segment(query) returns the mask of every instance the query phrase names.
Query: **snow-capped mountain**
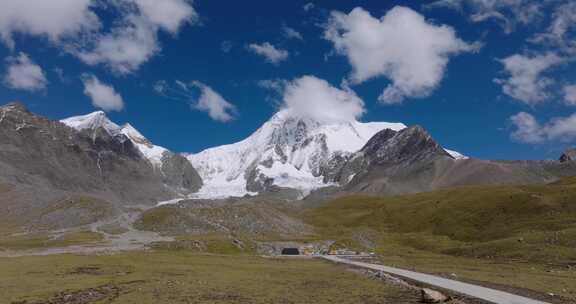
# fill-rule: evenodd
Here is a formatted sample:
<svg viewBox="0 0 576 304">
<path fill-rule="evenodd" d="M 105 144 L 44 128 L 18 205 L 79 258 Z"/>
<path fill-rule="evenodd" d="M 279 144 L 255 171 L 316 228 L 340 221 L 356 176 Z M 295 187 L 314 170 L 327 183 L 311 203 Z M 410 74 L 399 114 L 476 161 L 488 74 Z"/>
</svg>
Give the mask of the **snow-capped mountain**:
<svg viewBox="0 0 576 304">
<path fill-rule="evenodd" d="M 253 192 L 260 192 L 271 186 L 275 186 L 300 190 L 304 194 L 311 190 L 329 185 L 330 181 L 326 179 L 326 171 L 329 170 L 330 162 L 341 157 L 345 157 L 361 149 L 372 136 L 384 129 L 400 130 L 405 128 L 405 124 L 380 122 L 370 123 L 362 123 L 357 121 L 347 122 L 322 123 L 311 119 L 297 117 L 288 110 L 281 110 L 259 129 L 245 140 L 234 144 L 208 149 L 197 154 L 192 154 L 187 156 L 204 180 L 204 186 L 197 195 L 201 197 L 215 197 L 240 196 Z"/>
<path fill-rule="evenodd" d="M 61 120 L 62 123 L 79 131 L 86 130 L 91 130 L 95 131 L 101 128 L 108 132 L 112 136 L 125 135 L 138 149 L 145 158 L 156 168 L 160 167 L 162 164 L 162 159 L 165 153 L 169 151 L 165 148 L 154 145 L 137 130 L 133 126 L 128 123 L 122 126 L 120 126 L 110 120 L 103 111 L 97 111 L 86 115 L 77 116 Z"/>
<path fill-rule="evenodd" d="M 249 137 L 238 143 L 208 149 L 199 153 L 185 156 L 202 178 L 203 188 L 192 196 L 199 198 L 221 198 L 254 194 L 268 190 L 273 186 L 298 190 L 303 196 L 312 190 L 334 184 L 333 174 L 336 167 L 347 161 L 349 157 L 360 150 L 378 132 L 385 129 L 397 131 L 407 128 L 404 124 L 380 122 L 363 123 L 358 121 L 336 122 L 322 122 L 309 118 L 303 118 L 288 110 L 281 110 Z M 167 162 L 177 155 L 162 147 L 153 144 L 129 123 L 121 126 L 109 120 L 104 112 L 98 111 L 90 114 L 68 118 L 60 121 L 77 130 L 93 130 L 96 137 L 97 130 L 103 129 L 110 135 L 121 140 L 129 139 L 142 155 L 146 159 L 162 174 Z M 466 157 L 455 151 L 446 150 L 454 159 L 465 159 Z"/>
</svg>

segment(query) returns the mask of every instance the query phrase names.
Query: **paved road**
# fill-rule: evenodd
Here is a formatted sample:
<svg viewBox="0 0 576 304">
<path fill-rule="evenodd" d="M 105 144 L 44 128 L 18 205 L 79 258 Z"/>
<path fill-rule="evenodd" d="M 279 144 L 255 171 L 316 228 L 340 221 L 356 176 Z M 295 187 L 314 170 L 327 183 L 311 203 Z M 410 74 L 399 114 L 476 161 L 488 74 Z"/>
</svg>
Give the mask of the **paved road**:
<svg viewBox="0 0 576 304">
<path fill-rule="evenodd" d="M 548 304 L 550 303 L 535 300 L 501 291 L 461 282 L 443 278 L 436 276 L 390 267 L 374 264 L 365 263 L 346 259 L 334 256 L 323 256 L 323 258 L 333 262 L 346 264 L 383 272 L 430 285 L 444 289 L 449 290 L 493 303 L 500 304 Z"/>
</svg>

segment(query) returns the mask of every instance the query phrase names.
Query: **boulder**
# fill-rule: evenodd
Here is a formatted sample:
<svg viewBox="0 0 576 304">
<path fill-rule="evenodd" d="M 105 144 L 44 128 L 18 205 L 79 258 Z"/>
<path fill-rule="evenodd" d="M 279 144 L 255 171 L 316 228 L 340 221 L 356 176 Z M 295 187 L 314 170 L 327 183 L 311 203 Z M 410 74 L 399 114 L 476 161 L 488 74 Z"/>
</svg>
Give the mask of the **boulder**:
<svg viewBox="0 0 576 304">
<path fill-rule="evenodd" d="M 424 303 L 442 303 L 447 302 L 450 298 L 440 292 L 431 289 L 423 288 L 421 290 L 421 302 Z"/>
</svg>

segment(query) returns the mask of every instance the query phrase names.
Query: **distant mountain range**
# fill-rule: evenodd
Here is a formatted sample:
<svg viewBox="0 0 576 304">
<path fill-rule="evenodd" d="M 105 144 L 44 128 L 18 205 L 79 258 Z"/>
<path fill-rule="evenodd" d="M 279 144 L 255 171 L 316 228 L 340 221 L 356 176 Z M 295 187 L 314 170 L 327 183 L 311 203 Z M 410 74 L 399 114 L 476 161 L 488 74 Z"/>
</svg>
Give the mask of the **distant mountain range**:
<svg viewBox="0 0 576 304">
<path fill-rule="evenodd" d="M 378 195 L 390 195 L 428 191 L 451 186 L 470 184 L 520 184 L 552 182 L 561 177 L 576 175 L 576 153 L 568 150 L 559 161 L 489 161 L 470 158 L 444 148 L 425 130 L 418 126 L 407 127 L 400 123 L 323 122 L 297 116 L 287 110 L 281 110 L 252 135 L 238 143 L 209 149 L 196 154 L 179 154 L 153 144 L 130 124 L 119 125 L 111 121 L 101 111 L 53 122 L 29 112 L 21 104 L 13 103 L 0 107 L 0 222 L 39 228 L 58 228 L 84 224 L 118 212 L 127 206 L 153 206 L 158 203 L 176 199 L 220 199 L 233 196 L 260 195 L 271 199 L 321 199 L 353 193 L 368 193 Z"/>
</svg>

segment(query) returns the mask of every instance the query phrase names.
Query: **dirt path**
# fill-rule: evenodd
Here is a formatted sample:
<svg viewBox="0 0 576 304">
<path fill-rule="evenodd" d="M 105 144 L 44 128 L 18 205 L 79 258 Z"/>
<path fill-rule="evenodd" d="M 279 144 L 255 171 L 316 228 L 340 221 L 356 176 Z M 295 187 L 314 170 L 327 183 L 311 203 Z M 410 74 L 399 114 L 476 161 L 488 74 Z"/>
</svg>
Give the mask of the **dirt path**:
<svg viewBox="0 0 576 304">
<path fill-rule="evenodd" d="M 368 269 L 379 271 L 411 280 L 420 282 L 429 285 L 452 291 L 457 293 L 473 297 L 479 299 L 498 304 L 549 304 L 549 303 L 531 299 L 524 297 L 501 291 L 448 279 L 436 276 L 380 265 L 354 261 L 334 256 L 323 256 L 324 259 L 337 263 L 341 263 Z"/>
<path fill-rule="evenodd" d="M 94 223 L 89 226 L 90 230 L 104 235 L 104 240 L 98 243 L 63 247 L 47 248 L 42 248 L 27 250 L 16 250 L 0 251 L 0 258 L 7 257 L 40 256 L 59 254 L 104 254 L 123 251 L 144 250 L 150 243 L 165 241 L 173 241 L 174 239 L 170 237 L 165 237 L 153 232 L 140 231 L 133 228 L 132 225 L 137 218 L 139 213 L 134 212 L 132 213 L 125 213 L 112 220 Z M 125 230 L 123 233 L 111 234 L 104 231 L 100 228 L 112 223 L 116 224 L 121 228 Z M 63 235 L 70 231 L 63 230 L 56 233 L 57 234 Z"/>
</svg>

